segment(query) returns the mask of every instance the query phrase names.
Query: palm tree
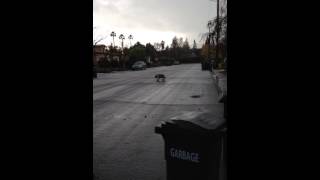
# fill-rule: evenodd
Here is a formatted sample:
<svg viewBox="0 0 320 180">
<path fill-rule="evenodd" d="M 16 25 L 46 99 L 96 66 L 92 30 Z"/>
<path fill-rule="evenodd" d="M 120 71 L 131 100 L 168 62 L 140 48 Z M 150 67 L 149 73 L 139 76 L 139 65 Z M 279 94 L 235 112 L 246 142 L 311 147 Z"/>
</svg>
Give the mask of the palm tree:
<svg viewBox="0 0 320 180">
<path fill-rule="evenodd" d="M 162 39 L 161 43 L 161 47 L 163 51 L 164 49 L 165 43 Z"/>
<path fill-rule="evenodd" d="M 123 40 L 122 41 L 121 45 L 122 47 L 122 52 L 121 55 L 122 53 L 121 58 L 122 56 L 121 60 L 122 58 L 123 67 L 125 70 L 125 65 L 123 53 L 123 41 L 125 38 L 126 37 L 122 34 L 120 34 L 119 39 Z"/>
<path fill-rule="evenodd" d="M 116 34 L 113 30 L 110 35 L 113 37 L 113 45 L 115 48 L 114 37 L 116 37 Z"/>
<path fill-rule="evenodd" d="M 120 34 L 119 39 L 123 40 L 122 41 L 121 47 L 122 45 L 122 51 L 123 49 L 123 41 L 125 38 L 126 37 L 122 34 Z"/>
<path fill-rule="evenodd" d="M 130 41 L 130 48 L 131 46 L 131 39 L 133 39 L 133 36 L 131 35 L 130 34 L 128 38 Z"/>
</svg>

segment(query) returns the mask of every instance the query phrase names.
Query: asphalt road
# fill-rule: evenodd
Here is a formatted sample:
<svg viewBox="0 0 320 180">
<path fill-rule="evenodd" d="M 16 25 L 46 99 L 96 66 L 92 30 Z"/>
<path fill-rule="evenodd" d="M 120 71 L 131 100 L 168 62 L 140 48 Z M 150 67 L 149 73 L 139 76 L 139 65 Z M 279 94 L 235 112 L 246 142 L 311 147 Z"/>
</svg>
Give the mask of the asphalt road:
<svg viewBox="0 0 320 180">
<path fill-rule="evenodd" d="M 218 119 L 223 117 L 223 105 L 218 103 L 218 94 L 209 71 L 201 71 L 201 64 L 183 64 L 164 67 L 151 68 L 141 71 L 127 71 L 104 74 L 98 74 L 98 78 L 93 80 L 93 159 L 93 169 L 96 179 L 102 180 L 140 180 L 144 179 L 153 180 L 165 180 L 166 175 L 164 155 L 164 141 L 161 135 L 155 134 L 154 129 L 160 122 L 181 114 L 191 112 L 210 112 L 212 117 Z M 165 82 L 156 82 L 154 75 L 158 73 L 165 74 L 167 78 Z M 199 98 L 192 98 L 195 94 Z"/>
</svg>

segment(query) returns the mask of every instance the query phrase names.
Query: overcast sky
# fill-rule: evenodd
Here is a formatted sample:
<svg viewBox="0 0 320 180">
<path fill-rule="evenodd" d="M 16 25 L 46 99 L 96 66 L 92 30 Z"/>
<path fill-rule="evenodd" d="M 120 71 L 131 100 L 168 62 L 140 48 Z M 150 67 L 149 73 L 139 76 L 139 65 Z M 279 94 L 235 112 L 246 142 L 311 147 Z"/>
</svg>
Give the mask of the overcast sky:
<svg viewBox="0 0 320 180">
<path fill-rule="evenodd" d="M 194 39 L 200 49 L 202 42 L 200 42 L 201 34 L 207 32 L 206 23 L 211 19 L 216 16 L 216 3 L 209 0 L 128 0 L 93 0 L 93 26 L 95 27 L 93 37 L 94 39 L 98 39 L 103 36 L 107 36 L 107 38 L 99 43 L 109 45 L 112 43 L 112 38 L 109 34 L 113 31 L 116 32 L 115 44 L 119 46 L 120 44 L 119 35 L 124 34 L 126 38 L 124 42 L 125 45 L 129 45 L 128 35 L 132 34 L 133 40 L 131 41 L 132 45 L 138 41 L 144 44 L 149 42 L 153 44 L 157 42 L 165 41 L 165 46 L 170 45 L 174 36 L 187 38 L 191 47 Z"/>
</svg>

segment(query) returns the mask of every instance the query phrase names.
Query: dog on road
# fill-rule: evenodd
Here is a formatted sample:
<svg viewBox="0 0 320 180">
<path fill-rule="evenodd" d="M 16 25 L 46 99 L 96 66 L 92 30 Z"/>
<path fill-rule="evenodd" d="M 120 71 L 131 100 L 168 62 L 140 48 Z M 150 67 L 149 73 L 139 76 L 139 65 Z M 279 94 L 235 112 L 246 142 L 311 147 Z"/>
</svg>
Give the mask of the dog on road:
<svg viewBox="0 0 320 180">
<path fill-rule="evenodd" d="M 164 74 L 158 74 L 156 75 L 155 76 L 156 80 L 157 78 L 157 82 L 159 82 L 161 80 L 164 82 L 166 78 Z"/>
</svg>

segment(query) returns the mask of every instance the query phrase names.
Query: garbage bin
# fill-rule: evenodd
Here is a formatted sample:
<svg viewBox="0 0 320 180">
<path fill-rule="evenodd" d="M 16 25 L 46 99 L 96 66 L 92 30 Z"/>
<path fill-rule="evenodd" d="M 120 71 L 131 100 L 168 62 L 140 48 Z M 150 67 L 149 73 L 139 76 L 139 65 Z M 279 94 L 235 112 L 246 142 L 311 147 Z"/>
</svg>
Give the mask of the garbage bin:
<svg viewBox="0 0 320 180">
<path fill-rule="evenodd" d="M 166 162 L 167 180 L 198 180 L 218 180 L 219 176 L 222 150 L 222 142 L 224 135 L 227 132 L 221 130 L 225 129 L 226 122 L 221 118 L 214 120 L 213 117 L 207 116 L 207 118 L 202 114 L 197 114 L 191 118 L 179 117 L 173 118 L 165 122 L 155 128 L 155 132 L 163 136 L 165 143 L 165 156 Z"/>
</svg>

